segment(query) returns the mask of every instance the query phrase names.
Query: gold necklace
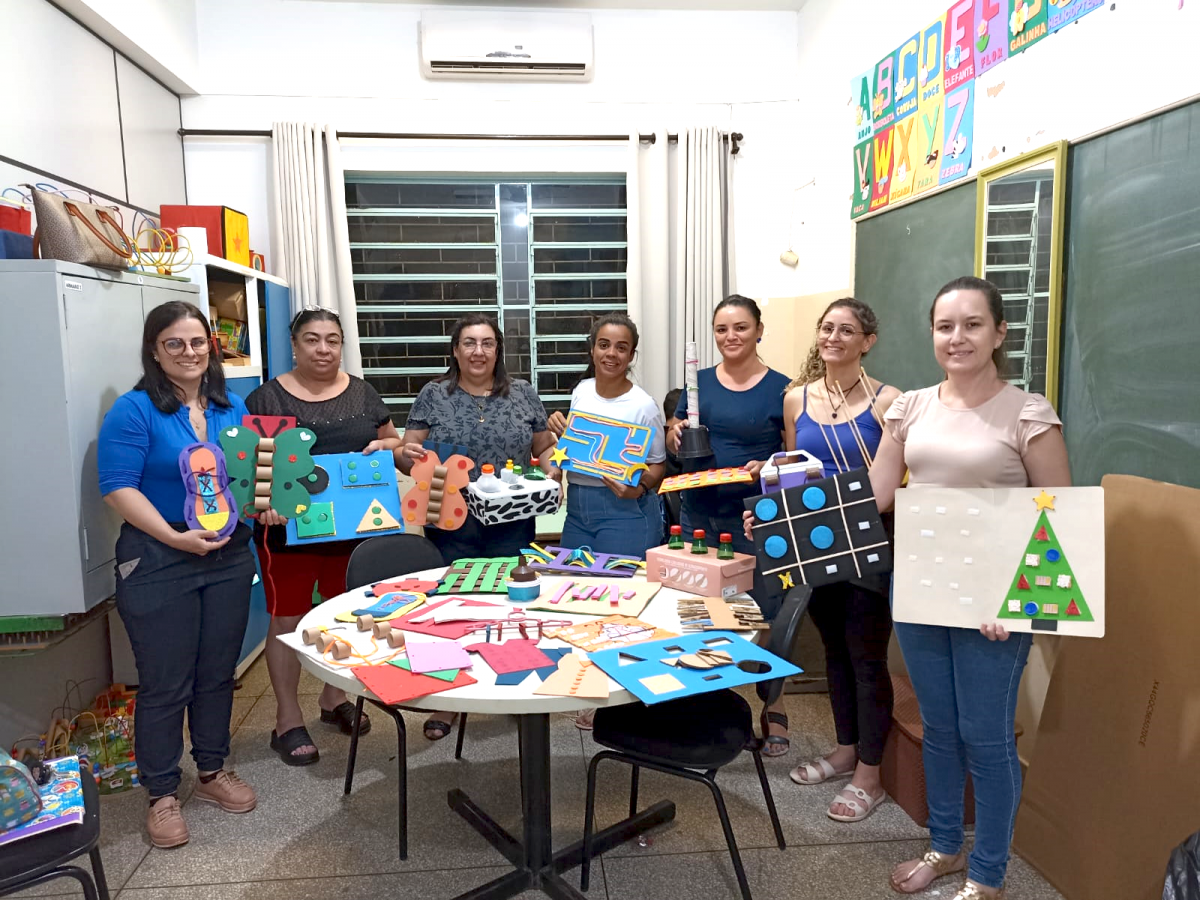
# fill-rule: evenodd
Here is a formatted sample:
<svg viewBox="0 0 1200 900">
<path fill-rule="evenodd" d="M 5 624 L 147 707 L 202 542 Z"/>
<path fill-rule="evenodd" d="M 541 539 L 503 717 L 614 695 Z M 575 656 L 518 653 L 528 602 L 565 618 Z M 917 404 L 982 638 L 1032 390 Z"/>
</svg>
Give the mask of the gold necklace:
<svg viewBox="0 0 1200 900">
<path fill-rule="evenodd" d="M 490 395 L 490 391 L 486 392 L 482 397 L 477 396 L 468 392 L 464 388 L 464 392 L 471 398 L 479 413 L 479 422 L 483 423 L 485 420 L 484 412 L 485 413 L 487 397 Z"/>
</svg>

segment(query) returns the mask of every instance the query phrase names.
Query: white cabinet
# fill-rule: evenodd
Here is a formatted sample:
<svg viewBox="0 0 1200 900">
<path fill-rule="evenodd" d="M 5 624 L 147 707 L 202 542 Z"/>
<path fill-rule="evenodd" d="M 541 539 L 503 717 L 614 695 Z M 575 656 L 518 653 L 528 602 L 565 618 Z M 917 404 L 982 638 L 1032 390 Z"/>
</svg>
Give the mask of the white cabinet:
<svg viewBox="0 0 1200 900">
<path fill-rule="evenodd" d="M 0 521 L 0 616 L 82 613 L 114 592 L 114 551 L 121 520 L 102 502 L 98 485 L 96 453 L 100 422 L 117 397 L 131 389 L 141 375 L 140 352 L 143 321 L 148 310 L 172 299 L 200 304 L 196 285 L 40 259 L 36 261 L 0 261 L 0 303 L 8 323 L 5 350 L 0 357 Z"/>
</svg>

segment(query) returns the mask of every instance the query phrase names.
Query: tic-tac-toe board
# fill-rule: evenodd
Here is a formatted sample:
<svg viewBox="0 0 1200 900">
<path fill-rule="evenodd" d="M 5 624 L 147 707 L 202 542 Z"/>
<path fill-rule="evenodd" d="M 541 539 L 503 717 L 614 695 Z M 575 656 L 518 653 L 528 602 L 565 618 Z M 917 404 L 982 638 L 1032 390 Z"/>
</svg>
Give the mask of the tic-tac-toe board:
<svg viewBox="0 0 1200 900">
<path fill-rule="evenodd" d="M 746 500 L 746 508 L 752 511 L 755 519 L 752 529 L 760 571 L 769 596 L 781 597 L 791 588 L 803 584 L 819 586 L 888 572 L 892 566 L 892 554 L 865 468 L 857 469 L 836 476 Z"/>
<path fill-rule="evenodd" d="M 300 545 L 404 533 L 392 452 L 378 451 L 373 453 L 319 454 L 313 457 L 315 469 L 299 481 L 311 495 L 311 503 L 305 511 L 287 519 L 287 544 Z"/>
<path fill-rule="evenodd" d="M 598 478 L 607 476 L 625 484 L 638 485 L 642 472 L 648 469 L 647 460 L 653 440 L 653 429 L 648 426 L 626 422 L 579 411 L 571 411 L 564 432 L 551 456 L 552 461 L 565 471 L 573 471 Z"/>
<path fill-rule="evenodd" d="M 637 644 L 627 647 L 596 651 L 590 654 L 591 660 L 613 679 L 647 705 L 778 678 L 801 674 L 800 668 L 732 632 L 714 631 Z M 704 650 L 724 651 L 733 659 L 730 664 L 704 669 L 693 669 L 679 663 L 679 658 Z M 749 671 L 738 664 L 748 662 L 763 663 L 761 671 Z"/>
</svg>

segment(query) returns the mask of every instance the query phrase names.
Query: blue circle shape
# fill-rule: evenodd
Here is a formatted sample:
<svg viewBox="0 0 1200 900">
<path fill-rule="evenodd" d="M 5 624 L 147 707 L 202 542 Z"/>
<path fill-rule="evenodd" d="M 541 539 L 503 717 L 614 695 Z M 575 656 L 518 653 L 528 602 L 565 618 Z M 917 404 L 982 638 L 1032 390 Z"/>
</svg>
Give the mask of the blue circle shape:
<svg viewBox="0 0 1200 900">
<path fill-rule="evenodd" d="M 814 486 L 804 489 L 802 496 L 802 502 L 807 509 L 815 511 L 824 507 L 826 503 L 826 493 L 820 488 Z"/>
<path fill-rule="evenodd" d="M 822 550 L 827 549 L 833 545 L 834 541 L 834 533 L 829 527 L 822 525 L 813 528 L 810 533 L 810 540 L 814 547 Z"/>
<path fill-rule="evenodd" d="M 767 555 L 774 559 L 781 559 L 788 551 L 788 543 L 782 536 L 776 535 L 767 538 L 764 544 L 764 550 Z"/>
<path fill-rule="evenodd" d="M 1031 617 L 1036 615 L 1039 611 L 1039 604 L 1035 601 L 1030 600 L 1023 605 L 1023 610 L 1026 615 Z"/>
<path fill-rule="evenodd" d="M 762 522 L 768 522 L 773 520 L 777 517 L 779 510 L 778 505 L 775 500 L 768 498 L 763 498 L 758 501 L 755 506 L 755 518 Z"/>
<path fill-rule="evenodd" d="M 1050 562 L 1056 562 L 1060 559 L 1061 553 L 1056 549 L 1048 549 L 1045 554 L 1046 559 Z"/>
</svg>

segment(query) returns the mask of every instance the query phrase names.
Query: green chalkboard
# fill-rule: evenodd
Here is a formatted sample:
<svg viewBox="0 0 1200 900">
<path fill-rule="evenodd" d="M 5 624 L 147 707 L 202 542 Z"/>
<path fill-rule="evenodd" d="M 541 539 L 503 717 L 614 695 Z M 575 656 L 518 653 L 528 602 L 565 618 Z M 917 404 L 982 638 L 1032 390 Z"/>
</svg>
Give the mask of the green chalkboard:
<svg viewBox="0 0 1200 900">
<path fill-rule="evenodd" d="M 869 374 L 903 390 L 921 388 L 940 381 L 943 375 L 933 356 L 928 312 L 939 287 L 956 277 L 974 273 L 974 239 L 976 196 L 975 180 L 971 179 L 965 184 L 857 223 L 854 296 L 872 306 L 880 322 L 879 340 L 864 362 Z"/>
<path fill-rule="evenodd" d="M 1063 329 L 1062 382 L 1060 409 L 1075 483 L 1095 485 L 1107 473 L 1131 474 L 1200 488 L 1200 104 L 1190 104 L 1071 148 L 1067 268 Z"/>
</svg>

